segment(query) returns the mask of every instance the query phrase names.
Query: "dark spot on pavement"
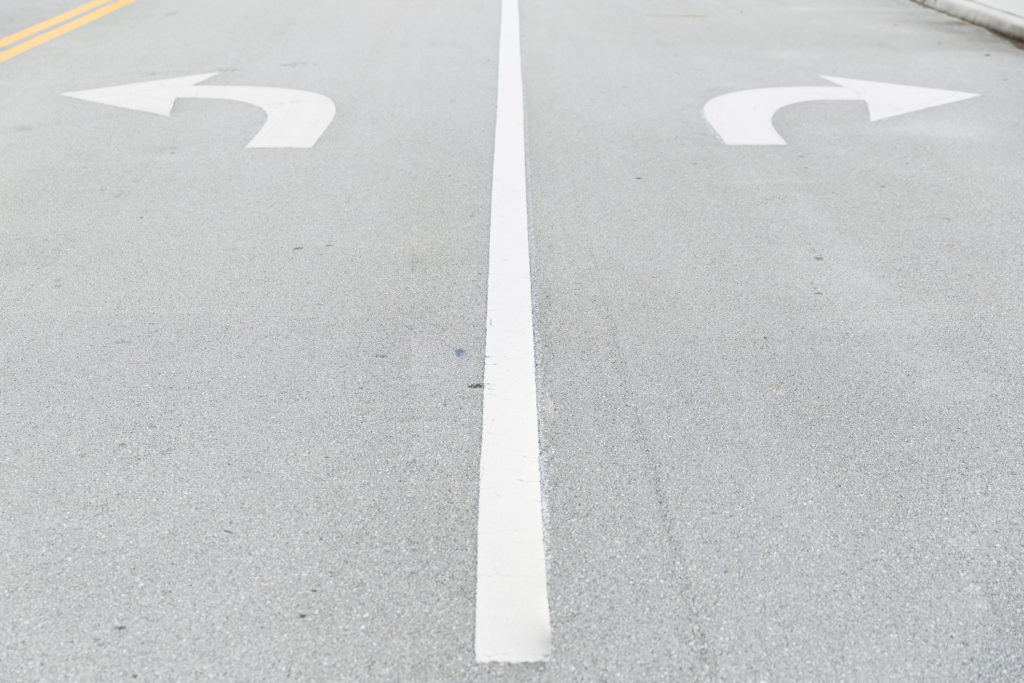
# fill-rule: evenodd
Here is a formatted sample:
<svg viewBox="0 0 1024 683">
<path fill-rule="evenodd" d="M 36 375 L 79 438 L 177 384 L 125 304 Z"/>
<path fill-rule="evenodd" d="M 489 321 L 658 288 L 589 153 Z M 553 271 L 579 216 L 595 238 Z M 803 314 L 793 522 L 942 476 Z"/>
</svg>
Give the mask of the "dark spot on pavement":
<svg viewBox="0 0 1024 683">
<path fill-rule="evenodd" d="M 459 349 L 455 349 L 454 353 L 457 358 L 464 358 L 467 354 L 467 353 L 465 349 L 457 348 Z"/>
<path fill-rule="evenodd" d="M 823 256 L 819 255 L 815 255 L 817 256 L 814 256 L 814 259 L 818 261 L 824 261 Z"/>
<path fill-rule="evenodd" d="M 304 248 L 301 246 L 297 246 L 293 247 L 293 250 L 301 250 Z"/>
<path fill-rule="evenodd" d="M 122 625 L 118 625 L 113 628 L 116 630 L 121 631 L 126 630 L 127 627 Z"/>
<path fill-rule="evenodd" d="M 303 613 L 300 613 L 298 614 L 299 618 L 306 618 L 307 614 Z"/>
<path fill-rule="evenodd" d="M 474 383 L 468 385 L 468 388 L 475 389 L 480 389 L 484 387 L 485 386 L 481 383 Z"/>
</svg>

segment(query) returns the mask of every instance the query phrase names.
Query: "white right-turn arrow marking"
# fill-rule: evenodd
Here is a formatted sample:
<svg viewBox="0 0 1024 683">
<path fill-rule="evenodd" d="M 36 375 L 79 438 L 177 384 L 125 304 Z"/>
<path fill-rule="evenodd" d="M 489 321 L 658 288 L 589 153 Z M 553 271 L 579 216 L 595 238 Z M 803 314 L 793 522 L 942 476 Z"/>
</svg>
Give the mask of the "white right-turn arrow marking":
<svg viewBox="0 0 1024 683">
<path fill-rule="evenodd" d="M 789 105 L 804 102 L 824 100 L 862 100 L 866 102 L 871 122 L 924 109 L 977 97 L 976 94 L 954 91 L 844 78 L 821 76 L 837 86 L 764 88 L 733 92 L 713 98 L 704 106 L 704 116 L 726 145 L 786 145 L 785 141 L 774 128 L 772 120 L 778 110 Z"/>
</svg>

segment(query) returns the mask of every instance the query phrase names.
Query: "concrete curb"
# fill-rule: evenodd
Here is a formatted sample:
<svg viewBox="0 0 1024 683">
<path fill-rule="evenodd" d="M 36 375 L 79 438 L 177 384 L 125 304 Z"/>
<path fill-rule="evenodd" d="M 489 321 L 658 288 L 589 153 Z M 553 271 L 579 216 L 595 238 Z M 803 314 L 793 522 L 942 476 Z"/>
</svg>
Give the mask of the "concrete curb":
<svg viewBox="0 0 1024 683">
<path fill-rule="evenodd" d="M 1019 16 L 973 0 L 914 0 L 920 4 L 983 27 L 1018 41 L 1024 41 L 1024 17 Z"/>
</svg>

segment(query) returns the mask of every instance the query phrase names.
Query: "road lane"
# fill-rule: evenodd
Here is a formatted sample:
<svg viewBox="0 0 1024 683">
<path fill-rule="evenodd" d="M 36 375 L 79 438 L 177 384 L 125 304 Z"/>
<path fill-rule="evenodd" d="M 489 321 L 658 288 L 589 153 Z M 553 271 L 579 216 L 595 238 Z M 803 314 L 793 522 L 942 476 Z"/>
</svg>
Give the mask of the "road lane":
<svg viewBox="0 0 1024 683">
<path fill-rule="evenodd" d="M 521 3 L 541 457 L 553 649 L 547 663 L 477 665 L 473 649 L 477 491 L 499 4 L 462 2 L 250 3 L 144 0 L 0 65 L 0 590 L 2 678 L 280 678 L 420 680 L 1019 678 L 1024 671 L 1020 442 L 1024 396 L 1021 357 L 1020 51 L 989 34 L 899 0 L 758 3 L 564 2 Z M 217 86 L 283 87 L 321 93 L 337 103 L 337 117 L 311 150 L 246 150 L 266 119 L 258 107 L 231 101 L 181 100 L 169 119 L 61 97 L 60 93 L 215 71 Z M 700 114 L 712 97 L 752 88 L 819 84 L 819 74 L 979 93 L 979 98 L 872 123 L 862 102 L 814 102 L 785 108 L 773 119 L 786 147 L 740 148 L 723 145 Z M 5 35 L 68 8 L 18 4 Z"/>
<path fill-rule="evenodd" d="M 673 2 L 546 3 L 524 0 L 523 11 L 542 445 L 548 494 L 549 570 L 555 661 L 569 661 L 589 675 L 641 679 L 1017 678 L 1024 669 L 1021 508 L 1024 375 L 1021 370 L 1021 163 L 1021 52 L 982 31 L 900 2 L 687 3 L 685 18 Z M 786 107 L 774 119 L 786 147 L 730 147 L 721 142 L 700 115 L 706 101 L 743 89 L 817 83 L 818 73 L 979 93 L 976 99 L 871 123 L 861 102 L 820 102 Z"/>
<path fill-rule="evenodd" d="M 474 566 L 481 390 L 486 281 L 487 229 L 495 95 L 496 7 L 422 3 L 304 3 L 301 9 L 274 3 L 165 2 L 146 0 L 2 65 L 2 291 L 0 391 L 0 636 L 4 678 L 209 677 L 434 678 L 472 662 Z M 339 104 L 336 120 L 312 150 L 251 150 L 245 146 L 264 123 L 261 110 L 242 103 L 182 100 L 169 119 L 60 97 L 63 92 L 217 70 L 217 83 L 285 87 L 321 92 Z"/>
</svg>

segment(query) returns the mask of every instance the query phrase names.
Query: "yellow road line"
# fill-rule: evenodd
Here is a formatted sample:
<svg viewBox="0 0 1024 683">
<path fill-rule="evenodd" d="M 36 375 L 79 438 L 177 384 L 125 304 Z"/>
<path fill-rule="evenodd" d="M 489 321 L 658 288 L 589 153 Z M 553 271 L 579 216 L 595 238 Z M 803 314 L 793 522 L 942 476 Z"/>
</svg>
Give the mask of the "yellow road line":
<svg viewBox="0 0 1024 683">
<path fill-rule="evenodd" d="M 0 52 L 0 62 L 3 62 L 58 37 L 109 14 L 135 1 L 136 0 L 118 0 L 110 4 L 99 8 L 87 14 L 34 37 L 4 51 Z M 5 38 L 0 42 L 0 46 L 7 45 L 26 36 L 58 23 L 65 18 L 74 16 L 95 6 L 101 4 L 100 0 L 95 0 L 87 4 Z"/>
<path fill-rule="evenodd" d="M 35 34 L 75 17 L 98 6 L 110 1 L 111 0 L 93 0 L 76 8 L 30 27 L 0 39 L 0 48 L 16 43 Z"/>
</svg>

